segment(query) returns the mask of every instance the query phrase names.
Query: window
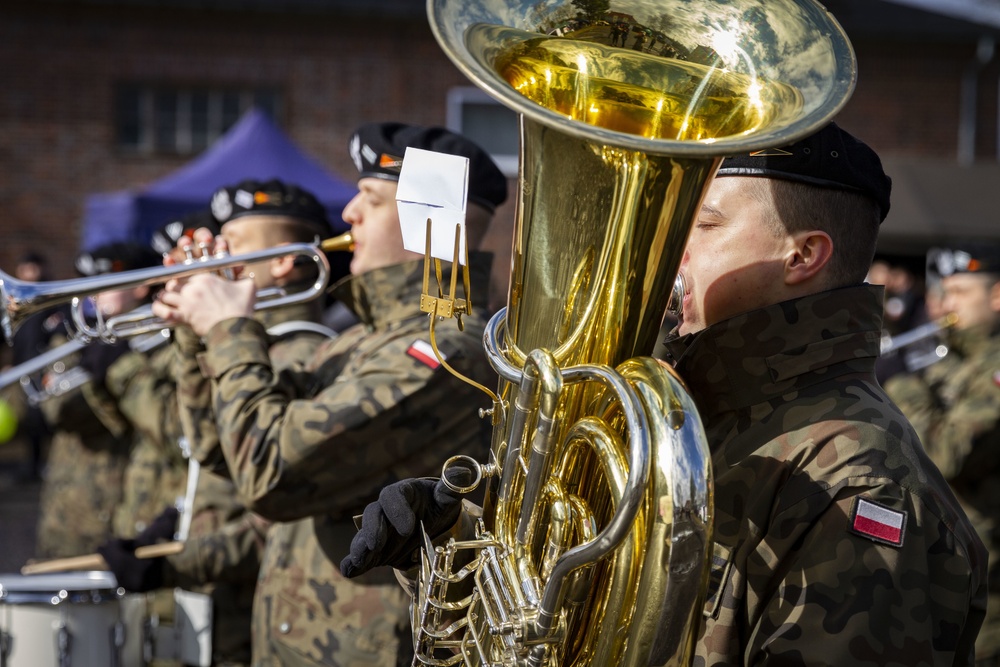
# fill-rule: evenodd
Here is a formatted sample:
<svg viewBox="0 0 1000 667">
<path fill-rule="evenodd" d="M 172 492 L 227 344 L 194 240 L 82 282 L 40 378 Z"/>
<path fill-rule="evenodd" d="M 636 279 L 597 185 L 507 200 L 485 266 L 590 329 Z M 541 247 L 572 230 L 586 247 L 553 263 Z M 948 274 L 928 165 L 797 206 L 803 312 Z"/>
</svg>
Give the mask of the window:
<svg viewBox="0 0 1000 667">
<path fill-rule="evenodd" d="M 162 153 L 189 155 L 201 152 L 236 123 L 243 113 L 255 105 L 276 120 L 280 120 L 282 105 L 280 93 L 274 89 L 225 89 L 127 84 L 119 86 L 116 92 L 116 144 L 120 149 L 141 154 Z"/>
<path fill-rule="evenodd" d="M 457 87 L 449 90 L 447 102 L 447 124 L 448 128 L 467 137 L 489 152 L 503 173 L 509 177 L 516 177 L 518 170 L 519 136 L 518 114 L 475 87 Z"/>
</svg>

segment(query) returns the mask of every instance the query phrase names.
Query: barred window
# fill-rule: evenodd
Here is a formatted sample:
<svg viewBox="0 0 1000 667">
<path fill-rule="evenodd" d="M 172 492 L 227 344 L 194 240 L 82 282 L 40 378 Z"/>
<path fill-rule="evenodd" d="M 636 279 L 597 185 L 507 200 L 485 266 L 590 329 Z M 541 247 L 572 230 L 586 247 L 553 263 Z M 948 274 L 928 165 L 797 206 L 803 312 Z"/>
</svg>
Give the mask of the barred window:
<svg viewBox="0 0 1000 667">
<path fill-rule="evenodd" d="M 282 98 L 279 90 L 272 88 L 234 88 L 230 89 L 127 84 L 117 86 L 115 120 L 117 148 L 125 151 L 143 154 L 165 154 L 188 155 L 199 153 L 232 127 L 244 112 L 253 107 L 259 108 L 280 124 L 283 110 Z"/>
<path fill-rule="evenodd" d="M 503 173 L 509 177 L 517 177 L 519 146 L 519 126 L 517 113 L 498 102 L 478 88 L 462 86 L 452 88 L 448 91 L 447 106 L 447 127 L 465 136 L 475 142 L 489 153 Z"/>
</svg>

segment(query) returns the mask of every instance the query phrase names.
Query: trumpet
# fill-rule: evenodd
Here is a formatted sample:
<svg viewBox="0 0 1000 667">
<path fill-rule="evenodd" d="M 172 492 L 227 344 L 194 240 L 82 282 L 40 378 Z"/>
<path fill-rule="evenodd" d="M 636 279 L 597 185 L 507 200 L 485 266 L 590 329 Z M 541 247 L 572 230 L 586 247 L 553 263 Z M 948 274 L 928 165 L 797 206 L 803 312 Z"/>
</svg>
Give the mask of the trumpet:
<svg viewBox="0 0 1000 667">
<path fill-rule="evenodd" d="M 880 356 L 885 357 L 894 354 L 902 354 L 904 363 L 909 371 L 913 372 L 934 364 L 947 356 L 949 349 L 948 344 L 941 339 L 945 332 L 957 323 L 957 316 L 952 312 L 934 321 L 918 326 L 911 330 L 892 337 L 888 336 L 883 336 L 880 347 Z"/>
<path fill-rule="evenodd" d="M 0 390 L 18 382 L 26 396 L 29 405 L 34 407 L 51 398 L 63 395 L 91 381 L 91 374 L 79 366 L 67 367 L 63 361 L 92 343 L 86 338 L 81 336 L 72 339 L 7 370 L 0 374 Z M 162 329 L 147 336 L 138 336 L 129 341 L 130 349 L 140 352 L 148 352 L 169 341 L 169 329 Z M 46 383 L 40 385 L 34 376 L 51 367 L 52 374 Z"/>
<path fill-rule="evenodd" d="M 352 250 L 354 242 L 349 232 L 318 243 L 293 243 L 238 255 L 204 257 L 192 262 L 171 266 L 155 267 L 85 278 L 40 282 L 20 281 L 0 270 L 0 298 L 3 306 L 0 310 L 0 323 L 8 341 L 30 315 L 57 305 L 74 302 L 103 292 L 163 284 L 170 280 L 184 278 L 208 271 L 223 271 L 233 267 L 295 254 L 311 261 L 317 266 L 317 276 L 309 287 L 298 292 L 258 295 L 257 310 L 272 309 L 313 299 L 322 294 L 329 276 L 329 264 L 324 252 Z M 168 323 L 147 313 L 136 312 L 116 320 L 120 332 L 104 328 L 92 329 L 83 322 L 82 306 L 74 305 L 74 318 L 78 330 L 73 336 L 86 339 L 99 338 L 110 342 L 120 335 L 132 336 L 170 327 Z"/>
</svg>

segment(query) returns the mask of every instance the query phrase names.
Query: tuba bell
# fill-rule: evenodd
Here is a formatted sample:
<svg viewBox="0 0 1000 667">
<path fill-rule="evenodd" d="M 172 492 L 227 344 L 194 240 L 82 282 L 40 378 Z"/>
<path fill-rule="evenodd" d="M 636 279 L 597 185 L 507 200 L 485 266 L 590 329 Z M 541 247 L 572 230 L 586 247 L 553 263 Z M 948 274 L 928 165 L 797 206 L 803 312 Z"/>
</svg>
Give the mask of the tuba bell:
<svg viewBox="0 0 1000 667">
<path fill-rule="evenodd" d="M 712 526 L 712 488 L 708 446 L 694 402 L 672 369 L 650 358 L 676 279 L 690 229 L 710 181 L 725 155 L 786 145 L 819 129 L 841 109 L 854 89 L 855 54 L 841 28 L 822 6 L 811 0 L 616 0 L 612 2 L 428 0 L 429 21 L 442 50 L 467 77 L 520 116 L 519 186 L 507 307 L 491 319 L 483 343 L 500 380 L 489 462 L 472 466 L 486 481 L 486 498 L 475 538 L 425 545 L 413 607 L 415 665 L 612 665 L 689 664 L 694 649 L 707 582 Z"/>
</svg>

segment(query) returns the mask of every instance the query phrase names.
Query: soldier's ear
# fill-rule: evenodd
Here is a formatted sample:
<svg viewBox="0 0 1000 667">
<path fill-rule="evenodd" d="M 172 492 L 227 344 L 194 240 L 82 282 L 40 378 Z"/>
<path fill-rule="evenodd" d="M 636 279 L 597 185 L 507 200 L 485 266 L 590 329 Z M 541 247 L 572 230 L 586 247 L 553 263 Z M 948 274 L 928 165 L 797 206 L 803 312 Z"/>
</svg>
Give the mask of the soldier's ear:
<svg viewBox="0 0 1000 667">
<path fill-rule="evenodd" d="M 272 277 L 276 279 L 282 279 L 287 277 L 295 268 L 295 255 L 284 255 L 270 260 L 269 264 Z"/>
<path fill-rule="evenodd" d="M 269 271 L 272 278 L 279 281 L 288 277 L 295 267 L 295 255 L 282 255 L 268 260 Z M 289 242 L 279 242 L 272 245 L 279 246 L 285 245 Z"/>
<path fill-rule="evenodd" d="M 792 234 L 785 261 L 785 282 L 789 285 L 799 285 L 814 279 L 828 266 L 832 258 L 833 250 L 833 243 L 831 237 L 825 232 L 818 230 L 811 230 Z"/>
<path fill-rule="evenodd" d="M 991 286 L 989 296 L 989 300 L 990 308 L 996 313 L 1000 313 L 1000 280 L 996 280 Z"/>
</svg>

